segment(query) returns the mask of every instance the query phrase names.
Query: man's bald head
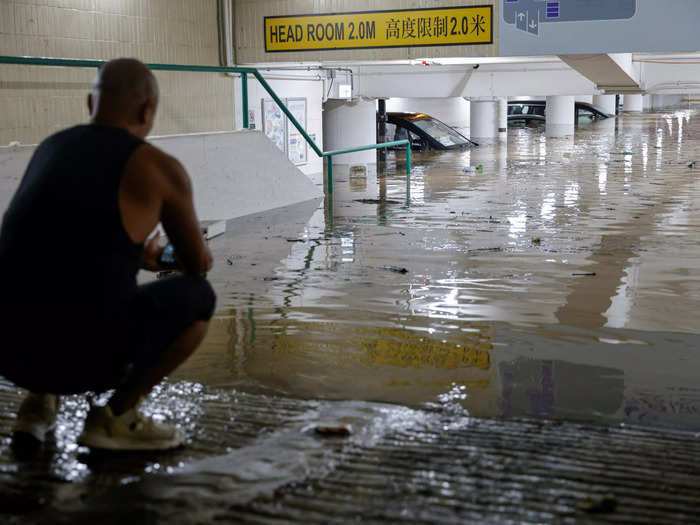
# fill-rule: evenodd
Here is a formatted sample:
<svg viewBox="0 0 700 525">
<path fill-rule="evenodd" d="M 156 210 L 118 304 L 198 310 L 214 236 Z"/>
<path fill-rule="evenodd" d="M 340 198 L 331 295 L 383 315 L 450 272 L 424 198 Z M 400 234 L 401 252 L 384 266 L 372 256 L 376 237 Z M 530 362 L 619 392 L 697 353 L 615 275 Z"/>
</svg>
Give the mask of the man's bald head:
<svg viewBox="0 0 700 525">
<path fill-rule="evenodd" d="M 145 137 L 150 131 L 158 101 L 158 88 L 156 80 L 151 71 L 139 60 L 131 58 L 120 58 L 109 61 L 101 67 L 93 84 L 93 90 L 88 100 L 92 121 L 99 124 L 111 125 L 125 128 L 137 135 Z"/>
</svg>

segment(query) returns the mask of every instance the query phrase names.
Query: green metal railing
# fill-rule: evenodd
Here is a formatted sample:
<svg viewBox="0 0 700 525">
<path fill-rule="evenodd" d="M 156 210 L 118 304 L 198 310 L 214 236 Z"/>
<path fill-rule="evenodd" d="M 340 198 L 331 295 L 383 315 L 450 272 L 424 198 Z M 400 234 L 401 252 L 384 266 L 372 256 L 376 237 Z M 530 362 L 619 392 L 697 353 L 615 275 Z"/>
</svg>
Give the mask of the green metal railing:
<svg viewBox="0 0 700 525">
<path fill-rule="evenodd" d="M 327 170 L 328 192 L 332 194 L 333 190 L 332 173 L 332 156 L 366 150 L 400 146 L 406 146 L 406 174 L 410 177 L 411 169 L 411 146 L 409 141 L 405 140 L 361 146 L 324 152 L 320 149 L 292 114 L 287 107 L 270 86 L 257 69 L 246 67 L 213 66 L 148 63 L 147 65 L 151 70 L 226 73 L 241 74 L 242 90 L 242 116 L 244 129 L 249 127 L 248 96 L 248 76 L 252 75 L 262 86 L 319 157 L 328 159 Z M 40 57 L 21 57 L 0 55 L 0 64 L 28 65 L 33 66 L 49 66 L 87 68 L 99 68 L 107 61 L 99 60 L 67 59 Z"/>
</svg>

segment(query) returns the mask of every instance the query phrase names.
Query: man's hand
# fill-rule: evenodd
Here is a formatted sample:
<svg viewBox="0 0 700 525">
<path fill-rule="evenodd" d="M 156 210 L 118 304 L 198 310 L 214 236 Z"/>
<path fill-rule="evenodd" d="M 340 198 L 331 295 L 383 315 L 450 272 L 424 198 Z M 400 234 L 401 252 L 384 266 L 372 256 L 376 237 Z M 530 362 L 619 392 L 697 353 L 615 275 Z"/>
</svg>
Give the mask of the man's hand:
<svg viewBox="0 0 700 525">
<path fill-rule="evenodd" d="M 159 262 L 159 258 L 165 247 L 159 245 L 160 236 L 160 232 L 156 232 L 152 237 L 147 240 L 144 244 L 141 260 L 141 268 L 156 272 L 164 269 Z"/>
</svg>

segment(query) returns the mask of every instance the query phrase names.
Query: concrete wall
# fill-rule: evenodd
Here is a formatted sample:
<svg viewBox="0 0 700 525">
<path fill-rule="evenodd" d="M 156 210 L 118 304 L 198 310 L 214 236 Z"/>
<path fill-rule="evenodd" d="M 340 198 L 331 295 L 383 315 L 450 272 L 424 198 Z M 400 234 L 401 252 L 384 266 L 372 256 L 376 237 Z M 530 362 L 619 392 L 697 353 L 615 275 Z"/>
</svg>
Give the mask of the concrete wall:
<svg viewBox="0 0 700 525">
<path fill-rule="evenodd" d="M 668 108 L 688 107 L 688 100 L 693 97 L 682 95 L 657 95 L 659 94 L 651 96 L 651 109 L 656 110 Z"/>
<path fill-rule="evenodd" d="M 236 58 L 238 63 L 333 61 L 404 59 L 427 57 L 482 56 L 497 56 L 496 45 L 442 46 L 430 47 L 364 49 L 270 53 L 265 53 L 264 16 L 353 12 L 360 11 L 409 9 L 424 8 L 441 8 L 455 6 L 472 6 L 493 5 L 494 30 L 493 34 L 494 42 L 498 41 L 499 2 L 491 0 L 399 0 L 234 0 L 234 27 Z"/>
<path fill-rule="evenodd" d="M 584 93 L 596 93 L 596 86 L 590 81 L 557 58 L 549 62 L 539 61 L 526 64 L 484 64 L 472 74 L 464 92 L 464 96 L 475 97 L 517 97 L 525 93 L 530 96 L 540 99 L 553 93 L 561 95 L 580 95 Z"/>
<path fill-rule="evenodd" d="M 148 62 L 218 65 L 217 0 L 0 0 L 0 54 L 76 58 L 109 59 L 122 56 L 132 56 Z M 86 97 L 96 71 L 88 69 L 34 67 L 0 65 L 0 146 L 16 140 L 24 144 L 36 144 L 52 132 L 87 119 Z M 232 130 L 234 123 L 234 86 L 230 78 L 215 74 L 158 72 L 157 76 L 161 87 L 161 101 L 154 134 L 165 134 L 204 131 Z"/>
<path fill-rule="evenodd" d="M 661 59 L 657 57 L 647 55 L 640 58 L 652 61 L 641 62 L 641 70 L 642 86 L 648 93 L 666 95 L 696 93 L 700 92 L 700 67 L 690 62 L 686 63 L 682 60 L 674 60 L 673 58 Z"/>
<path fill-rule="evenodd" d="M 31 157 L 34 151 L 34 146 L 22 146 L 20 147 L 0 147 L 0 215 L 4 214 L 7 207 L 18 186 Z"/>
<path fill-rule="evenodd" d="M 406 66 L 364 65 L 355 68 L 355 95 L 360 96 L 382 98 L 450 98 L 467 96 L 469 92 L 469 83 L 474 71 L 471 67 L 457 66 L 432 66 L 428 68 L 421 65 Z"/>
<path fill-rule="evenodd" d="M 428 114 L 468 135 L 470 123 L 470 102 L 460 97 L 452 97 L 450 98 L 392 98 L 386 101 L 386 107 L 388 112 L 422 112 Z"/>
<path fill-rule="evenodd" d="M 357 98 L 351 101 L 332 99 L 325 104 L 324 127 L 324 140 L 327 150 L 335 150 L 367 145 L 376 144 L 376 101 L 372 99 Z M 377 150 L 363 150 L 351 153 L 333 156 L 333 164 L 363 164 L 368 165 L 376 164 Z"/>
<path fill-rule="evenodd" d="M 309 200 L 323 195 L 322 187 L 315 185 L 302 173 L 288 162 L 284 155 L 261 131 L 239 131 L 237 132 L 207 133 L 151 138 L 152 143 L 175 156 L 184 164 L 193 182 L 196 209 L 200 219 L 228 219 Z M 4 212 L 19 183 L 34 150 L 33 146 L 0 147 L 0 216 Z"/>
<path fill-rule="evenodd" d="M 319 148 L 323 151 L 323 109 L 324 87 L 323 78 L 316 72 L 305 72 L 289 71 L 277 72 L 262 71 L 263 75 L 272 88 L 280 98 L 307 98 L 307 121 L 305 130 L 314 138 Z M 269 95 L 256 80 L 249 77 L 248 88 L 249 111 L 253 112 L 256 129 L 263 130 L 262 115 L 262 99 L 270 99 Z M 297 166 L 304 173 L 309 175 L 323 172 L 323 160 L 313 151 L 311 147 L 307 146 L 307 164 Z M 236 129 L 242 128 L 242 111 L 239 103 L 236 109 Z M 240 94 L 240 79 L 236 79 L 236 92 Z"/>
</svg>

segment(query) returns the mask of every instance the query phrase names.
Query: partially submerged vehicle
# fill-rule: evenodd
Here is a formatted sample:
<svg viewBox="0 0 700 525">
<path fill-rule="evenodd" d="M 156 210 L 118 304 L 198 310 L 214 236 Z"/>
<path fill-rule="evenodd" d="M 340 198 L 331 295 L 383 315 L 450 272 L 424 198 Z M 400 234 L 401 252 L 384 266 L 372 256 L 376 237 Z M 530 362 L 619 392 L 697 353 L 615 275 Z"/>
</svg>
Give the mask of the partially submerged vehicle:
<svg viewBox="0 0 700 525">
<path fill-rule="evenodd" d="M 508 125 L 513 127 L 528 126 L 535 126 L 544 124 L 546 120 L 546 100 L 512 100 L 508 102 Z M 611 117 L 615 115 L 608 114 L 591 104 L 584 102 L 575 102 L 575 125 L 588 124 L 594 121 Z"/>
<path fill-rule="evenodd" d="M 420 150 L 446 150 L 461 149 L 478 145 L 460 133 L 456 129 L 425 113 L 387 112 L 387 116 L 385 142 L 407 139 L 411 140 L 411 149 Z"/>
</svg>

